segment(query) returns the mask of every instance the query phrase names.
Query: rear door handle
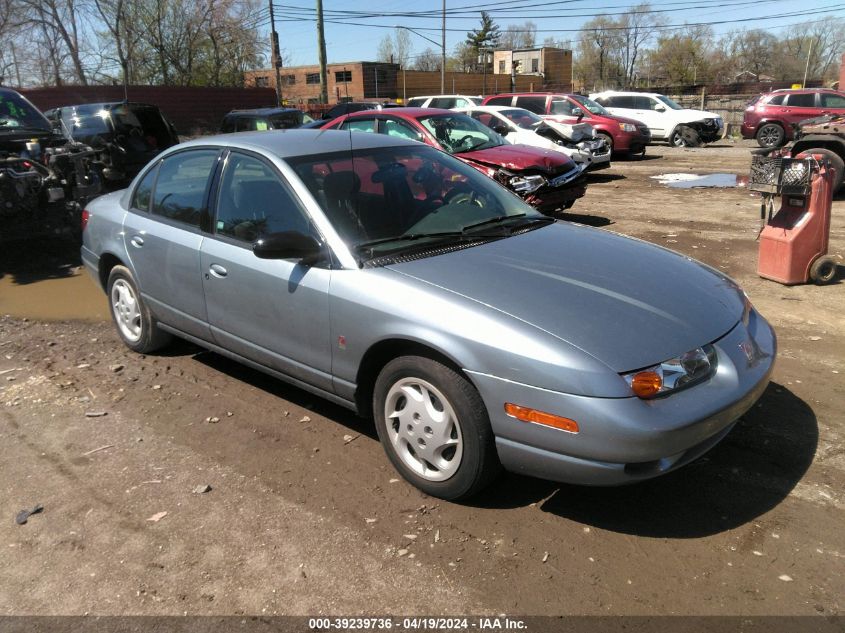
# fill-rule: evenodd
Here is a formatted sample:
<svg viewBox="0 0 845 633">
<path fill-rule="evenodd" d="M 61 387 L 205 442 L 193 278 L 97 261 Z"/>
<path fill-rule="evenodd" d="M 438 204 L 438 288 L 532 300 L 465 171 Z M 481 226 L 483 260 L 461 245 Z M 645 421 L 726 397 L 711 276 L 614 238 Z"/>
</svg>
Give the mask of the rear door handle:
<svg viewBox="0 0 845 633">
<path fill-rule="evenodd" d="M 137 248 L 141 248 L 144 244 L 144 240 L 141 236 L 137 235 L 135 235 L 130 239 L 130 243 L 135 247 Z"/>
<path fill-rule="evenodd" d="M 226 269 L 218 264 L 211 264 L 209 268 L 210 274 L 218 278 L 226 277 L 228 273 Z"/>
</svg>

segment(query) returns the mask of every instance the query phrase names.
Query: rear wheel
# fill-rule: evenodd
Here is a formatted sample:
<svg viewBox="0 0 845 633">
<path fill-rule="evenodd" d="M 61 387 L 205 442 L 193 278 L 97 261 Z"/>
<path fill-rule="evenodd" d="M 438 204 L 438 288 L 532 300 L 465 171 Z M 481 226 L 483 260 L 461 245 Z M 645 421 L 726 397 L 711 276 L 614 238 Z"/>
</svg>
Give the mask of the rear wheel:
<svg viewBox="0 0 845 633">
<path fill-rule="evenodd" d="M 835 277 L 837 270 L 837 265 L 834 259 L 829 256 L 821 256 L 812 263 L 809 273 L 810 280 L 817 284 L 821 285 L 829 283 Z"/>
<path fill-rule="evenodd" d="M 485 406 L 478 393 L 468 380 L 451 368 L 433 359 L 417 356 L 403 356 L 390 361 L 381 371 L 376 381 L 373 398 L 373 409 L 378 436 L 390 460 L 403 477 L 427 494 L 449 500 L 466 498 L 478 492 L 493 480 L 501 468 L 496 451 L 494 438 Z"/>
<path fill-rule="evenodd" d="M 156 321 L 142 300 L 132 273 L 125 266 L 117 265 L 112 268 L 109 275 L 107 286 L 111 315 L 119 336 L 127 347 L 139 353 L 148 353 L 164 347 L 171 339 L 171 335 L 159 329 Z"/>
<path fill-rule="evenodd" d="M 765 123 L 758 128 L 756 135 L 756 139 L 760 147 L 779 147 L 784 144 L 785 138 L 785 132 L 783 127 L 776 123 Z"/>
</svg>

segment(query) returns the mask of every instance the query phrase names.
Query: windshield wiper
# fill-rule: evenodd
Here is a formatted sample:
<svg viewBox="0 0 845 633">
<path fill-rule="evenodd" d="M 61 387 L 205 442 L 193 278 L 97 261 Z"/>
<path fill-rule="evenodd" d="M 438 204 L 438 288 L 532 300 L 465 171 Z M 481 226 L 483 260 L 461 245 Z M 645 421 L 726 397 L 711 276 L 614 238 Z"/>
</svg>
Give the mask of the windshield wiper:
<svg viewBox="0 0 845 633">
<path fill-rule="evenodd" d="M 543 216 L 527 218 L 525 212 L 511 215 L 498 216 L 463 227 L 463 232 L 465 233 L 470 230 L 486 226 L 502 224 L 510 220 L 526 218 L 525 222 L 520 222 L 518 226 L 524 226 L 528 224 L 540 223 L 544 224 L 555 223 L 554 218 Z"/>
</svg>

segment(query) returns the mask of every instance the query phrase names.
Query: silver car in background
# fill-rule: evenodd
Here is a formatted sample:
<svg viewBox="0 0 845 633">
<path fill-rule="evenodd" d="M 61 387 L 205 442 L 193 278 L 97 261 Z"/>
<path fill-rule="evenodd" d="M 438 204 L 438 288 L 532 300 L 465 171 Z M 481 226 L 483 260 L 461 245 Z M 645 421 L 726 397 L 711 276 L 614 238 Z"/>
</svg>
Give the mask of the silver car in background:
<svg viewBox="0 0 845 633">
<path fill-rule="evenodd" d="M 374 419 L 379 438 L 397 471 L 426 493 L 446 499 L 466 498 L 489 484 L 501 468 L 553 480 L 610 486 L 654 477 L 684 465 L 714 446 L 764 391 L 774 364 L 777 343 L 771 328 L 733 281 L 712 268 L 670 251 L 612 233 L 549 219 L 467 164 L 433 148 L 392 136 L 338 131 L 290 130 L 203 138 L 171 148 L 144 169 L 127 190 L 100 197 L 86 208 L 82 259 L 106 292 L 119 336 L 133 350 L 145 353 L 161 348 L 173 334 L 240 361 Z"/>
</svg>

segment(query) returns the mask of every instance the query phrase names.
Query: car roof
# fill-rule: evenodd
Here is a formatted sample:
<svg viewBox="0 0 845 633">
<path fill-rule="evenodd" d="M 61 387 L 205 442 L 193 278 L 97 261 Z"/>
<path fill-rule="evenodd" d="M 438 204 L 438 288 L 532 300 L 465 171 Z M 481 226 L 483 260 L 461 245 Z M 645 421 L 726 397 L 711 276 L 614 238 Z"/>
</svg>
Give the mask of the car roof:
<svg viewBox="0 0 845 633">
<path fill-rule="evenodd" d="M 396 137 L 379 134 L 353 133 L 343 130 L 297 129 L 288 130 L 254 131 L 203 137 L 174 146 L 170 151 L 210 145 L 257 150 L 272 154 L 281 158 L 312 155 L 342 151 L 401 146 L 416 146 L 420 143 Z"/>
<path fill-rule="evenodd" d="M 607 90 L 601 92 L 593 93 L 591 94 L 598 95 L 604 95 L 627 96 L 647 96 L 656 97 L 665 96 L 661 93 L 650 92 L 630 91 Z"/>
<path fill-rule="evenodd" d="M 526 110 L 518 106 L 487 105 L 477 105 L 463 108 L 458 108 L 451 111 L 458 112 L 479 111 L 498 112 L 509 110 Z"/>
<path fill-rule="evenodd" d="M 410 97 L 408 99 L 418 99 L 441 98 L 450 98 L 454 97 L 467 98 L 479 98 L 481 95 L 472 95 L 458 94 L 457 93 L 453 94 L 425 95 L 420 96 Z"/>
<path fill-rule="evenodd" d="M 231 111 L 226 115 L 252 115 L 267 116 L 277 114 L 292 112 L 302 112 L 297 108 L 271 107 L 264 107 L 266 108 L 243 109 L 236 109 Z"/>
<path fill-rule="evenodd" d="M 368 111 L 362 111 L 351 113 L 345 116 L 353 117 L 370 116 L 396 116 L 409 119 L 415 119 L 422 116 L 448 113 L 455 114 L 455 112 L 451 110 L 439 108 L 404 107 L 400 108 L 392 109 L 388 112 L 382 111 L 378 114 Z"/>
<path fill-rule="evenodd" d="M 123 101 L 113 101 L 111 102 L 93 102 L 69 104 L 58 106 L 51 109 L 66 108 L 73 108 L 88 107 L 93 108 L 98 107 L 102 109 L 108 109 L 119 106 L 137 106 L 159 108 L 155 104 L 145 103 L 146 102 Z"/>
</svg>

